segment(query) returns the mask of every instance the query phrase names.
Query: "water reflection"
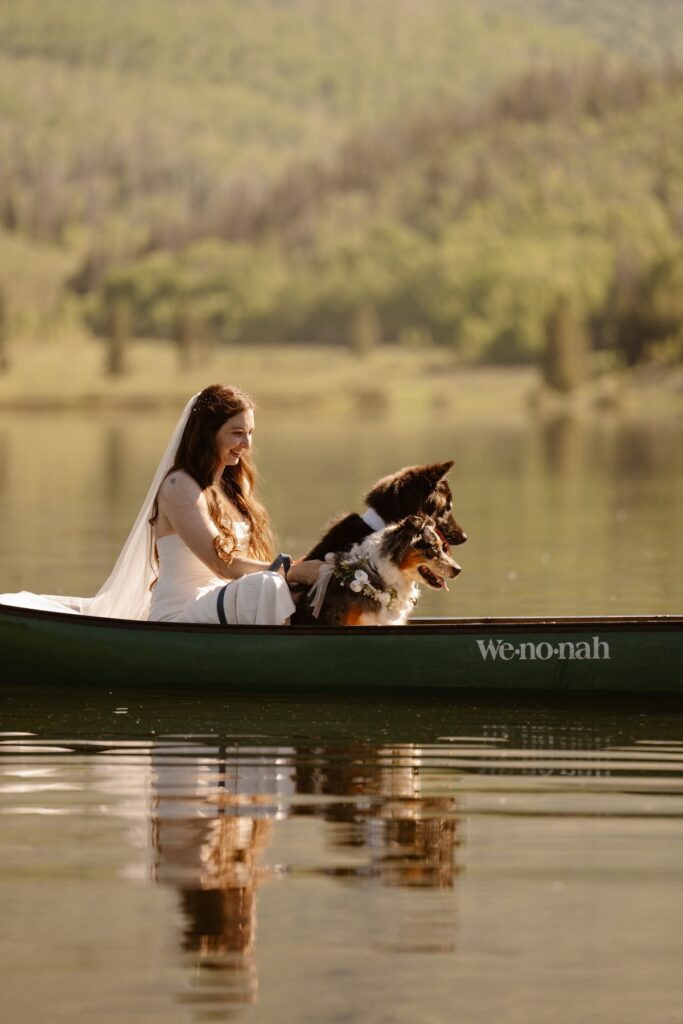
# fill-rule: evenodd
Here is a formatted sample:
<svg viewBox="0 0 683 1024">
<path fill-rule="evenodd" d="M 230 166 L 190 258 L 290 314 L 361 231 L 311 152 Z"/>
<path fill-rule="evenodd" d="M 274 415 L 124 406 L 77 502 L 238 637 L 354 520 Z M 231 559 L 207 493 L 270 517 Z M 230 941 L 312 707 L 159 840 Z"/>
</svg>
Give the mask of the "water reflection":
<svg viewBox="0 0 683 1024">
<path fill-rule="evenodd" d="M 452 797 L 441 798 L 422 795 L 422 773 L 425 764 L 421 748 L 413 743 L 381 747 L 360 744 L 343 751 L 333 747 L 300 748 L 297 752 L 296 769 L 297 793 L 335 799 L 299 809 L 298 813 L 321 814 L 324 820 L 337 826 L 328 841 L 334 848 L 367 848 L 370 858 L 360 866 L 338 869 L 336 873 L 376 878 L 383 885 L 452 888 L 458 869 L 454 856 L 459 842 L 457 833 L 456 800 Z"/>
<path fill-rule="evenodd" d="M 580 423 L 572 415 L 558 415 L 540 423 L 539 428 L 543 454 L 543 465 L 545 472 L 552 477 L 567 478 L 575 475 L 580 468 L 582 456 L 582 446 L 583 434 Z"/>
<path fill-rule="evenodd" d="M 294 864 L 269 864 L 268 850 L 278 842 L 272 831 L 287 819 L 314 817 L 327 825 L 322 841 L 333 857 L 331 864 L 319 865 L 313 870 L 326 877 L 383 886 L 452 889 L 457 874 L 456 851 L 459 842 L 456 798 L 421 795 L 422 750 L 415 745 L 332 747 L 261 747 L 229 744 L 198 746 L 156 742 L 151 748 L 150 840 L 153 850 L 151 879 L 176 891 L 184 920 L 179 949 L 188 956 L 193 974 L 193 990 L 178 997 L 202 1010 L 219 1002 L 227 1007 L 255 1002 L 258 996 L 257 937 L 258 890 L 264 883 L 301 870 Z M 392 918 L 377 945 L 384 950 L 447 953 L 455 950 L 455 924 L 453 908 L 435 924 L 431 910 L 426 921 L 415 920 L 415 909 L 408 903 L 405 910 Z M 351 849 L 359 855 L 351 865 L 345 855 Z"/>
<path fill-rule="evenodd" d="M 107 502 L 115 505 L 122 500 L 126 491 L 126 470 L 128 459 L 126 448 L 125 437 L 122 425 L 108 425 L 103 432 L 103 449 L 102 470 L 103 492 Z"/>
<path fill-rule="evenodd" d="M 258 752 L 250 749 L 241 757 L 239 748 L 229 744 L 194 748 L 156 743 L 152 749 L 151 843 L 154 851 L 152 877 L 155 882 L 176 888 L 185 922 L 180 947 L 190 956 L 196 970 L 193 993 L 184 999 L 202 1005 L 207 994 L 213 1004 L 218 998 L 228 1005 L 254 1002 L 258 992 L 258 973 L 255 959 L 257 891 L 270 872 L 262 863 L 274 821 L 285 813 L 282 809 L 283 798 L 294 791 L 283 766 L 291 759 L 291 750 Z"/>
<path fill-rule="evenodd" d="M 284 1004 L 294 1019 L 329 1019 L 344 1009 L 350 1019 L 379 1024 L 378 1007 L 404 1009 L 408 1019 L 450 1020 L 455 999 L 468 1020 L 488 1014 L 494 990 L 499 1020 L 517 1024 L 516 991 L 534 992 L 539 977 L 548 977 L 575 1019 L 586 1019 L 586 1005 L 601 1005 L 605 1019 L 666 1023 L 680 996 L 680 849 L 683 842 L 683 715 L 671 702 L 664 709 L 552 703 L 477 702 L 259 701 L 246 699 L 83 696 L 25 690 L 0 696 L 0 884 L 12 906 L 10 942 L 0 942 L 6 980 L 25 963 L 41 962 L 52 979 L 65 979 L 49 1004 L 76 1024 L 99 1018 L 102 1006 L 123 1006 L 117 1020 L 228 1020 L 251 1013 L 266 1021 Z M 11 1019 L 39 1019 L 47 1000 L 38 987 L 23 984 L 11 998 Z M 526 1019 L 543 1019 L 543 992 L 525 1008 Z M 624 995 L 634 1012 L 622 1017 Z M 615 971 L 623 978 L 617 1001 Z M 663 1012 L 651 1011 L 655 993 Z"/>
</svg>

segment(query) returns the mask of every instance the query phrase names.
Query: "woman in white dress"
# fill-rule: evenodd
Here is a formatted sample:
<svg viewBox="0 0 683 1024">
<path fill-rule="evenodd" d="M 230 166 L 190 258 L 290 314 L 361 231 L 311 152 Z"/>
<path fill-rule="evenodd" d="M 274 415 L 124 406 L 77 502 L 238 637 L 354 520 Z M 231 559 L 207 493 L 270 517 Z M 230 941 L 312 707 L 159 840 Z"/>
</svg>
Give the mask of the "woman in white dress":
<svg viewBox="0 0 683 1024">
<path fill-rule="evenodd" d="M 267 513 L 254 494 L 255 473 L 250 454 L 254 429 L 254 407 L 248 396 L 238 388 L 212 385 L 200 393 L 190 411 L 172 465 L 158 491 L 149 521 L 153 530 L 158 577 L 153 585 L 149 613 L 150 620 L 224 624 L 286 624 L 295 608 L 287 582 L 311 585 L 316 579 L 321 562 L 293 562 L 285 555 L 273 561 L 273 537 Z"/>
<path fill-rule="evenodd" d="M 255 473 L 250 457 L 254 424 L 254 409 L 252 400 L 238 388 L 212 385 L 191 398 L 180 415 L 133 526 L 109 577 L 93 597 L 69 597 L 22 592 L 0 595 L 0 603 L 43 611 L 127 619 L 225 624 L 284 625 L 295 608 L 287 582 L 310 585 L 316 580 L 322 562 L 297 560 L 281 555 L 273 561 L 273 539 L 267 513 L 254 494 Z"/>
</svg>

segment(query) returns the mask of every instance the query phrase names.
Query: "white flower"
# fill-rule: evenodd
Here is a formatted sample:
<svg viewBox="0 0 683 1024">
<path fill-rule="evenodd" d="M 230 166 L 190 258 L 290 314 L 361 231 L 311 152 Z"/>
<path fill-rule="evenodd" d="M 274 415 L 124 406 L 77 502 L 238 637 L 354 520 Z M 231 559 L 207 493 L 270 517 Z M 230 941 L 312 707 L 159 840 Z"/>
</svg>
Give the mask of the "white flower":
<svg viewBox="0 0 683 1024">
<path fill-rule="evenodd" d="M 335 554 L 332 552 L 327 552 L 324 557 L 324 561 L 328 563 L 333 563 L 335 559 Z"/>
<path fill-rule="evenodd" d="M 355 571 L 355 579 L 359 581 L 362 585 L 368 583 L 369 578 L 367 573 L 363 569 L 359 569 Z"/>
<path fill-rule="evenodd" d="M 350 583 L 350 589 L 356 593 L 360 593 L 363 587 L 361 582 L 355 579 Z"/>
<path fill-rule="evenodd" d="M 383 591 L 378 594 L 378 599 L 382 606 L 387 607 L 391 600 L 391 596 L 387 591 Z"/>
</svg>

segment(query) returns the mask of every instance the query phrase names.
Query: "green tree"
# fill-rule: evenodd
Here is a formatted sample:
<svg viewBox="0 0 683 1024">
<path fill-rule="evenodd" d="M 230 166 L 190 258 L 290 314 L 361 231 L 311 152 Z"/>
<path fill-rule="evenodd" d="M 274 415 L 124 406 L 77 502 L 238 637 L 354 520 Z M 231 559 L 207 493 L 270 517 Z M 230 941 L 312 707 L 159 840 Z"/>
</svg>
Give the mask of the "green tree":
<svg viewBox="0 0 683 1024">
<path fill-rule="evenodd" d="M 364 358 L 381 343 L 381 324 L 374 306 L 365 303 L 357 311 L 353 321 L 351 333 L 351 347 L 356 356 L 360 359 Z"/>
<path fill-rule="evenodd" d="M 177 348 L 179 365 L 181 370 L 189 369 L 193 365 L 197 358 L 200 329 L 198 319 L 188 301 L 181 301 L 178 306 L 174 326 L 174 338 Z"/>
<path fill-rule="evenodd" d="M 633 366 L 651 357 L 654 346 L 680 337 L 683 325 L 683 250 L 678 249 L 647 264 L 630 253 L 622 253 L 617 260 L 613 279 L 601 318 L 601 333 L 604 346 L 614 349 L 628 366 Z"/>
<path fill-rule="evenodd" d="M 0 287 L 0 373 L 8 372 L 9 366 L 8 351 L 7 351 L 9 332 L 9 317 L 8 306 L 5 295 L 4 290 Z"/>
<path fill-rule="evenodd" d="M 571 393 L 585 380 L 588 344 L 588 337 L 584 326 L 577 314 L 572 299 L 562 292 L 557 298 L 546 321 L 545 340 L 545 349 L 543 361 L 543 374 L 545 382 L 548 386 L 563 393 Z"/>
<path fill-rule="evenodd" d="M 122 376 L 126 371 L 127 365 L 127 350 L 131 333 L 132 314 L 129 300 L 123 294 L 117 294 L 112 297 L 107 309 L 107 346 L 106 373 L 110 376 Z"/>
</svg>

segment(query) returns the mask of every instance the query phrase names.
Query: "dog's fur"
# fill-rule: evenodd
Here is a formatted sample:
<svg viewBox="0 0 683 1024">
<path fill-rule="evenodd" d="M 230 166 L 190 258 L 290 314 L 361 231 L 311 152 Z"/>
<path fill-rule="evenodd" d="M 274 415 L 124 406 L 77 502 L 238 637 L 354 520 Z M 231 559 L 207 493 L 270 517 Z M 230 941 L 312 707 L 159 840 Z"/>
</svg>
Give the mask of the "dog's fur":
<svg viewBox="0 0 683 1024">
<path fill-rule="evenodd" d="M 388 526 L 394 524 L 411 515 L 430 516 L 447 544 L 458 545 L 466 542 L 467 534 L 452 515 L 452 493 L 446 478 L 454 463 L 450 460 L 446 462 L 406 467 L 379 480 L 365 496 L 367 506 L 375 510 Z M 339 515 L 326 526 L 324 534 L 315 546 L 305 555 L 304 559 L 324 559 L 326 554 L 346 552 L 354 545 L 373 535 L 373 529 L 356 513 Z M 316 624 L 319 620 L 312 616 L 308 602 L 302 597 L 291 620 L 293 624 Z"/>
<path fill-rule="evenodd" d="M 375 510 L 387 525 L 396 523 L 409 515 L 430 515 L 448 544 L 457 545 L 464 543 L 468 537 L 452 514 L 453 500 L 451 490 L 445 478 L 454 464 L 452 460 L 442 463 L 406 467 L 378 481 L 366 495 L 364 500 L 367 506 Z M 357 513 L 339 515 L 329 523 L 322 538 L 303 558 L 308 559 L 321 559 L 329 552 L 342 552 L 374 532 Z"/>
<path fill-rule="evenodd" d="M 447 588 L 446 580 L 456 577 L 462 570 L 454 561 L 430 517 L 408 516 L 399 522 L 372 534 L 337 558 L 347 567 L 347 580 L 342 579 L 337 573 L 331 576 L 318 619 L 312 619 L 322 625 L 404 625 L 419 596 L 419 583 L 425 584 L 435 589 Z M 385 607 L 375 597 L 353 591 L 349 584 L 351 576 L 356 569 L 365 570 L 369 582 L 377 591 L 396 592 L 390 607 Z"/>
</svg>

